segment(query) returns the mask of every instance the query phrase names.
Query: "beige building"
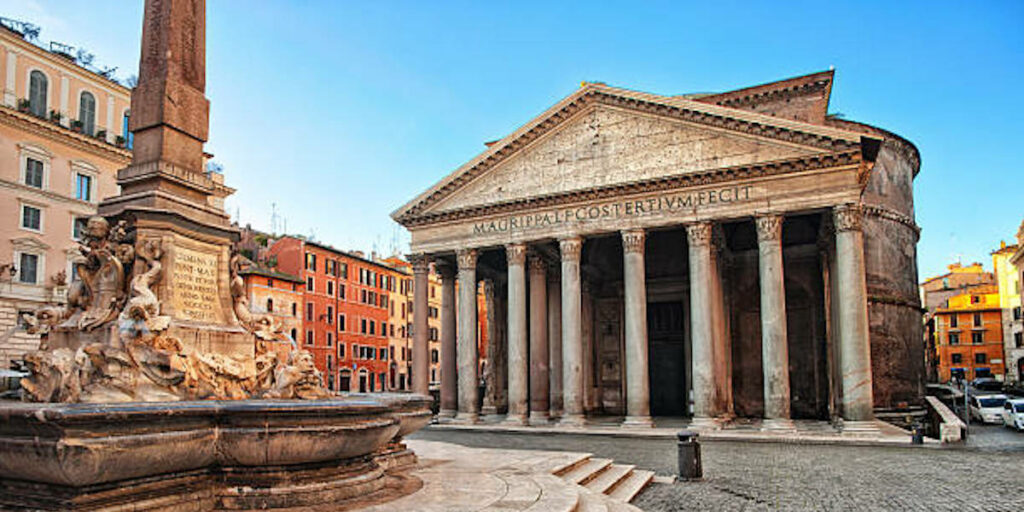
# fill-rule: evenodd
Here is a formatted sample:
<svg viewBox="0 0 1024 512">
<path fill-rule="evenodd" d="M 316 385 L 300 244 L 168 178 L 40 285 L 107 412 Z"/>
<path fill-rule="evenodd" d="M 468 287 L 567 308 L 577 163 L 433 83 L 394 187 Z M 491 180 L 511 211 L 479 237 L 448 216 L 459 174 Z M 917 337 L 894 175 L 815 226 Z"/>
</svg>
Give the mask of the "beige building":
<svg viewBox="0 0 1024 512">
<path fill-rule="evenodd" d="M 1021 305 L 1024 305 L 1024 222 L 1022 222 L 1016 235 L 1017 243 L 1013 254 L 1009 256 L 1007 274 L 1011 267 L 1016 274 L 1017 306 L 1017 316 L 1011 315 L 1011 336 L 1005 338 L 1008 342 L 1005 347 L 1007 381 L 1024 382 L 1024 339 L 1024 335 L 1020 334 L 1022 329 L 1021 315 L 1023 316 Z M 1008 292 L 1012 294 L 1012 288 Z"/>
<path fill-rule="evenodd" d="M 0 24 L 0 88 L 4 92 L 0 109 L 0 365 L 4 367 L 38 345 L 38 337 L 12 330 L 19 320 L 19 313 L 32 311 L 45 303 L 64 302 L 68 283 L 77 277 L 72 265 L 81 260 L 76 241 L 87 217 L 95 214 L 100 200 L 118 193 L 116 172 L 131 162 L 126 124 L 132 91 L 118 83 L 77 65 L 71 57 L 58 51 L 49 51 L 25 39 L 16 29 Z"/>
<path fill-rule="evenodd" d="M 443 280 L 442 294 L 458 292 L 457 306 L 441 308 L 442 321 L 457 325 L 451 343 L 458 360 L 457 384 L 442 380 L 442 404 L 457 396 L 457 420 L 476 422 L 481 411 L 477 371 L 477 282 L 484 279 L 496 290 L 488 306 L 506 326 L 489 342 L 507 357 L 507 373 L 489 384 L 507 390 L 507 403 L 496 407 L 511 423 L 548 423 L 553 415 L 574 426 L 587 415 L 625 416 L 625 425 L 650 426 L 652 416 L 692 416 L 697 423 L 714 424 L 738 416 L 764 418 L 765 428 L 791 428 L 790 419 L 833 419 L 845 429 L 872 428 L 876 412 L 921 412 L 924 372 L 912 183 L 921 163 L 912 143 L 888 131 L 826 114 L 834 75 L 824 72 L 719 94 L 656 95 L 590 82 L 454 171 L 392 214 L 410 230 L 415 284 L 414 363 L 429 350 L 426 335 L 428 294 L 417 285 L 428 282 L 429 261 L 453 268 L 455 279 Z M 425 391 L 429 383 L 413 372 L 414 391 Z"/>
</svg>

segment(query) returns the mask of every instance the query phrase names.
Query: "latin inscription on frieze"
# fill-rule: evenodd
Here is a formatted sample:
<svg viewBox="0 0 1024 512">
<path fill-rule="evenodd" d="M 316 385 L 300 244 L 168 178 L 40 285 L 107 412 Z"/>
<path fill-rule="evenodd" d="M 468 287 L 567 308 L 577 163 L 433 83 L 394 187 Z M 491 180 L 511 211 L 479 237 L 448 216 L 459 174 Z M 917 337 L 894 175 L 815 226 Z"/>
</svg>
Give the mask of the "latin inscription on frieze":
<svg viewBox="0 0 1024 512">
<path fill-rule="evenodd" d="M 172 275 L 173 283 L 173 300 L 176 317 L 188 320 L 211 323 L 219 322 L 222 317 L 222 311 L 218 286 L 218 254 L 197 251 L 178 246 L 176 248 Z"/>
<path fill-rule="evenodd" d="M 630 200 L 617 199 L 580 206 L 546 210 L 535 213 L 511 215 L 497 219 L 473 223 L 473 235 L 481 235 L 495 233 L 520 232 L 572 223 L 582 223 L 617 219 L 634 218 L 678 213 L 684 211 L 692 211 L 751 199 L 752 186 L 735 186 L 684 193 L 672 193 Z"/>
</svg>

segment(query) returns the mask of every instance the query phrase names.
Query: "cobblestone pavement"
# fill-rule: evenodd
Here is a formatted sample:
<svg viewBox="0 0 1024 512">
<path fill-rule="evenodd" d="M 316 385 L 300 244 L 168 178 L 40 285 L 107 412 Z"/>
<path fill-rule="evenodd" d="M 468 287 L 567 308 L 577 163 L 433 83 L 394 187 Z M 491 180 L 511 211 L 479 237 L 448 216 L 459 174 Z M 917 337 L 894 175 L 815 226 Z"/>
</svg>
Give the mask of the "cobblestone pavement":
<svg viewBox="0 0 1024 512">
<path fill-rule="evenodd" d="M 774 444 L 770 443 L 706 442 L 701 445 L 705 477 L 703 481 L 651 485 L 633 503 L 647 511 L 688 511 L 830 510 L 1015 511 L 1024 510 L 1024 453 L 953 449 Z M 677 452 L 674 440 L 572 435 L 497 434 L 480 432 L 433 431 L 427 428 L 412 437 L 478 447 L 580 451 L 653 470 L 662 475 L 675 474 Z"/>
<path fill-rule="evenodd" d="M 1019 432 L 1000 425 L 980 425 L 973 422 L 969 427 L 967 441 L 967 447 L 988 451 L 1015 451 L 1020 453 L 1024 465 L 1024 432 Z"/>
</svg>

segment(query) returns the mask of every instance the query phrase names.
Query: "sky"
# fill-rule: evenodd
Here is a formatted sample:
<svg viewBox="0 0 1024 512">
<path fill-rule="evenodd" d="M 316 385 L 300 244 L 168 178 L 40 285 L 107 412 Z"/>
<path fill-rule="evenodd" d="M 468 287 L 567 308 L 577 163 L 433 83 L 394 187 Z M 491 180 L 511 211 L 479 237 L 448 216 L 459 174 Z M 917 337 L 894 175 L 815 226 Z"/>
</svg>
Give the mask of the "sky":
<svg viewBox="0 0 1024 512">
<path fill-rule="evenodd" d="M 226 207 L 240 222 L 263 230 L 282 229 L 345 249 L 390 253 L 408 249 L 408 234 L 390 219 L 390 213 L 480 152 L 486 141 L 502 138 L 589 80 L 659 94 L 724 91 L 835 68 L 830 111 L 898 133 L 918 146 L 923 160 L 915 185 L 916 219 L 922 230 L 918 253 L 920 279 L 944 273 L 947 263 L 980 261 L 991 268 L 991 253 L 1002 240 L 1011 241 L 1024 217 L 1024 169 L 1014 156 L 1023 136 L 1024 103 L 1018 97 L 1024 78 L 1024 2 L 798 1 L 776 2 L 461 2 L 209 0 L 207 4 L 207 95 L 211 102 L 210 151 L 224 168 L 227 185 L 238 189 Z M 55 40 L 91 51 L 99 65 L 116 66 L 121 77 L 137 73 L 143 0 L 0 0 L 0 15 L 40 25 L 40 41 Z"/>
</svg>

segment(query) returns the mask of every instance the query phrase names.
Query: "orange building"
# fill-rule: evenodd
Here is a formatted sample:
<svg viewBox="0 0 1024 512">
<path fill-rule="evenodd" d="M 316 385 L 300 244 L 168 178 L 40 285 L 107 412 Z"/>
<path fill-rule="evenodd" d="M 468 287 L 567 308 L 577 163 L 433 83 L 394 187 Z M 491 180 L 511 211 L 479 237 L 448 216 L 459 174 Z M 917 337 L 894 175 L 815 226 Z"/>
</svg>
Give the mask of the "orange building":
<svg viewBox="0 0 1024 512">
<path fill-rule="evenodd" d="M 239 273 L 243 278 L 250 311 L 256 314 L 269 314 L 281 322 L 282 330 L 297 342 L 303 323 L 304 300 L 303 293 L 304 280 L 297 276 L 259 267 L 253 266 L 242 269 Z M 286 356 L 292 347 L 276 345 L 270 348 Z"/>
<path fill-rule="evenodd" d="M 937 308 L 934 315 L 935 328 L 936 358 L 938 365 L 938 379 L 943 382 L 955 377 L 969 380 L 981 377 L 993 377 L 1002 380 L 1004 376 L 1002 317 L 998 291 L 995 286 L 975 287 L 969 292 L 951 296 L 947 303 Z"/>
<path fill-rule="evenodd" d="M 298 275 L 305 283 L 303 290 L 304 312 L 299 344 L 314 355 L 316 366 L 324 373 L 329 390 L 374 392 L 387 390 L 390 355 L 389 334 L 390 291 L 398 289 L 398 283 L 389 267 L 364 258 L 361 254 L 345 252 L 326 245 L 287 236 L 277 240 L 269 249 L 271 257 L 276 258 L 277 270 Z"/>
</svg>

